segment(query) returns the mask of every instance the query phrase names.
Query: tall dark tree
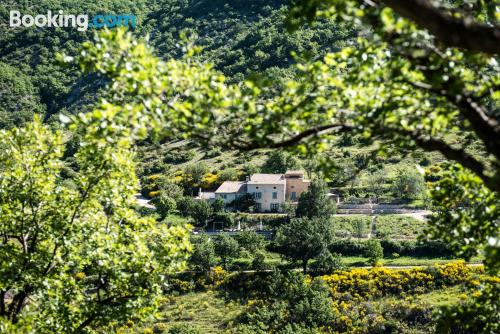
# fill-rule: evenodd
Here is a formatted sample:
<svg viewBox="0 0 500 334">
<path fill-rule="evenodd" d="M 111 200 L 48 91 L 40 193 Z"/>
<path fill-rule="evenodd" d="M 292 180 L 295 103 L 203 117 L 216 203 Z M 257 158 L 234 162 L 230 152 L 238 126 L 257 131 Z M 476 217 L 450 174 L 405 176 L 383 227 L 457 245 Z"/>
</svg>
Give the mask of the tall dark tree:
<svg viewBox="0 0 500 334">
<path fill-rule="evenodd" d="M 276 237 L 275 244 L 279 252 L 286 257 L 296 261 L 300 261 L 303 271 L 306 272 L 310 260 L 317 257 L 324 252 L 328 251 L 328 245 L 330 245 L 334 237 L 332 224 L 330 219 L 320 218 L 302 218 L 292 219 L 289 224 L 285 224 L 279 227 L 276 233 Z"/>
<path fill-rule="evenodd" d="M 296 210 L 296 216 L 299 217 L 309 217 L 307 218 L 319 217 L 327 219 L 336 212 L 335 203 L 327 196 L 328 189 L 324 181 L 317 179 L 310 183 L 309 190 L 301 194 Z"/>
</svg>

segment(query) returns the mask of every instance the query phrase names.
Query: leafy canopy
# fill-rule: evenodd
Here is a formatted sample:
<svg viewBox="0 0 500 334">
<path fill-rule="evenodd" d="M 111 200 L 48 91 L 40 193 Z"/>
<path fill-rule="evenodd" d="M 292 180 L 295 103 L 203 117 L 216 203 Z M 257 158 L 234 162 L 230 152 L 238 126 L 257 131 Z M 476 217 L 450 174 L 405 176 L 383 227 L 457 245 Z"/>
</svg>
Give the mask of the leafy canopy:
<svg viewBox="0 0 500 334">
<path fill-rule="evenodd" d="M 114 137 L 118 142 L 110 143 L 98 133 L 103 129 L 102 123 L 97 127 L 76 122 L 71 125 L 81 132 L 82 140 L 76 154 L 77 170 L 71 179 L 73 186 L 69 186 L 61 177 L 64 149 L 62 133 L 52 131 L 37 119 L 25 127 L 0 131 L 0 331 L 5 332 L 42 333 L 57 330 L 63 332 L 85 332 L 90 327 L 105 327 L 114 321 L 125 320 L 132 314 L 142 317 L 154 309 L 164 283 L 166 273 L 181 269 L 190 249 L 187 228 L 180 226 L 169 226 L 157 223 L 151 218 L 141 217 L 132 209 L 137 186 L 130 138 Z M 111 121 L 106 125 L 112 128 L 117 124 Z"/>
<path fill-rule="evenodd" d="M 282 225 L 277 229 L 275 242 L 278 252 L 291 259 L 296 261 L 300 261 L 304 272 L 306 272 L 309 260 L 313 259 L 328 250 L 328 247 L 333 239 L 333 228 L 330 219 L 326 218 L 300 218 L 292 219 L 289 223 Z"/>
</svg>

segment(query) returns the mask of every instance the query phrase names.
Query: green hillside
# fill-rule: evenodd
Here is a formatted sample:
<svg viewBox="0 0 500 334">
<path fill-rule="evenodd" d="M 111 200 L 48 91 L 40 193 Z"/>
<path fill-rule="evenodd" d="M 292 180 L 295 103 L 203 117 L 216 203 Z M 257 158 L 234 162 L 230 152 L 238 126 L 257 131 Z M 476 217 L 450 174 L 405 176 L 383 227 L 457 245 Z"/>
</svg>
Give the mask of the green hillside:
<svg viewBox="0 0 500 334">
<path fill-rule="evenodd" d="M 50 10 L 62 9 L 67 13 L 86 13 L 91 17 L 96 14 L 115 13 L 133 13 L 137 18 L 136 36 L 148 37 L 160 57 L 167 59 L 182 56 L 182 48 L 179 44 L 180 32 L 185 31 L 191 35 L 196 34 L 195 43 L 203 47 L 202 59 L 212 63 L 227 76 L 238 82 L 251 73 L 268 73 L 279 76 L 293 75 L 286 70 L 293 61 L 291 53 L 295 52 L 300 55 L 309 53 L 316 58 L 328 51 L 338 49 L 350 41 L 352 35 L 346 29 L 331 29 L 331 22 L 321 22 L 312 27 L 306 27 L 293 34 L 288 34 L 283 23 L 287 1 L 248 1 L 228 0 L 210 1 L 179 0 L 101 1 L 97 2 L 58 0 L 41 0 L 34 4 L 30 1 L 0 3 L 0 21 L 9 22 L 9 9 L 14 8 L 24 14 L 43 14 Z M 56 53 L 77 54 L 80 43 L 91 38 L 94 31 L 79 32 L 75 29 L 55 28 L 48 29 L 10 28 L 3 26 L 0 30 L 0 58 L 2 62 L 18 69 L 21 81 L 24 74 L 29 76 L 32 89 L 22 93 L 25 98 L 32 100 L 35 105 L 25 109 L 24 119 L 34 112 L 45 114 L 46 119 L 62 111 L 72 113 L 89 109 L 95 101 L 99 90 L 106 82 L 96 75 L 82 76 L 76 67 L 64 67 L 55 62 Z M 0 99 L 0 113 L 7 113 L 10 107 L 8 98 L 3 95 Z M 7 116 L 0 123 L 1 127 L 11 127 L 19 121 Z M 0 85 L 7 85 L 8 79 L 5 74 L 0 77 Z"/>
</svg>

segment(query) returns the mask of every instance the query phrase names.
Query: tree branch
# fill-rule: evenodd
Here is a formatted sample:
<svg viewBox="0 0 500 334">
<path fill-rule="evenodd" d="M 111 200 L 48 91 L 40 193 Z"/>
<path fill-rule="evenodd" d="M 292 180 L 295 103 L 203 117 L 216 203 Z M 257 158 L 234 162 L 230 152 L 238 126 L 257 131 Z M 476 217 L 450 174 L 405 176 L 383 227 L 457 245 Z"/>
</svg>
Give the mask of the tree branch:
<svg viewBox="0 0 500 334">
<path fill-rule="evenodd" d="M 427 151 L 435 151 L 439 152 L 448 159 L 460 163 L 461 165 L 475 173 L 491 190 L 500 192 L 500 183 L 495 175 L 492 177 L 486 174 L 487 169 L 485 165 L 473 156 L 468 153 L 462 148 L 455 148 L 439 138 L 434 138 L 420 134 L 416 131 L 412 132 L 391 128 L 387 128 L 388 131 L 396 133 L 402 136 L 406 136 L 413 140 L 419 147 Z"/>
<path fill-rule="evenodd" d="M 426 90 L 434 94 L 445 98 L 459 110 L 461 115 L 468 121 L 476 134 L 483 142 L 487 151 L 488 152 L 493 155 L 500 161 L 500 122 L 489 116 L 482 106 L 476 102 L 477 98 L 474 98 L 470 93 L 464 92 L 457 94 L 452 94 L 445 89 L 438 88 L 426 83 L 420 82 L 403 81 L 406 83 L 416 88 Z"/>
<path fill-rule="evenodd" d="M 445 12 L 444 10 L 434 6 L 430 0 L 383 0 L 384 3 L 400 15 L 413 21 L 419 26 L 426 29 L 438 38 L 441 42 L 450 47 L 457 47 L 476 52 L 483 52 L 489 54 L 500 54 L 500 27 L 477 22 L 471 17 L 456 18 Z"/>
<path fill-rule="evenodd" d="M 310 129 L 304 131 L 295 136 L 280 142 L 274 142 L 270 141 L 267 143 L 254 143 L 246 145 L 235 147 L 243 151 L 248 151 L 261 148 L 278 148 L 289 147 L 297 144 L 301 142 L 302 140 L 312 136 L 319 135 L 332 130 L 336 129 L 340 131 L 345 131 L 352 130 L 352 126 L 347 125 L 343 124 L 331 124 L 329 125 L 325 125 L 314 127 Z"/>
</svg>

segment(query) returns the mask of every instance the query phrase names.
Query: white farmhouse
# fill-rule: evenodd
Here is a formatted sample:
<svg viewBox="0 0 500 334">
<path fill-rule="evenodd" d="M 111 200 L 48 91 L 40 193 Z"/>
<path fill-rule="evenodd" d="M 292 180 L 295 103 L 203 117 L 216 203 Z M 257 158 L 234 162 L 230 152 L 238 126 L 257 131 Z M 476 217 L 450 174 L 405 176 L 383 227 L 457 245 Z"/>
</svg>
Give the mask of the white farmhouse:
<svg viewBox="0 0 500 334">
<path fill-rule="evenodd" d="M 252 194 L 256 204 L 256 211 L 265 211 L 277 212 L 281 210 L 280 205 L 285 202 L 286 181 L 283 174 L 252 174 L 247 182 L 247 193 Z"/>
<path fill-rule="evenodd" d="M 308 190 L 310 184 L 309 180 L 304 179 L 304 173 L 300 171 L 288 171 L 284 174 L 254 174 L 249 177 L 244 182 L 236 181 L 229 181 L 223 182 L 221 186 L 215 191 L 215 198 L 222 198 L 225 204 L 229 204 L 234 200 L 246 194 L 252 195 L 256 204 L 255 211 L 260 212 L 281 212 L 283 203 L 287 201 L 296 204 L 302 193 Z"/>
</svg>

